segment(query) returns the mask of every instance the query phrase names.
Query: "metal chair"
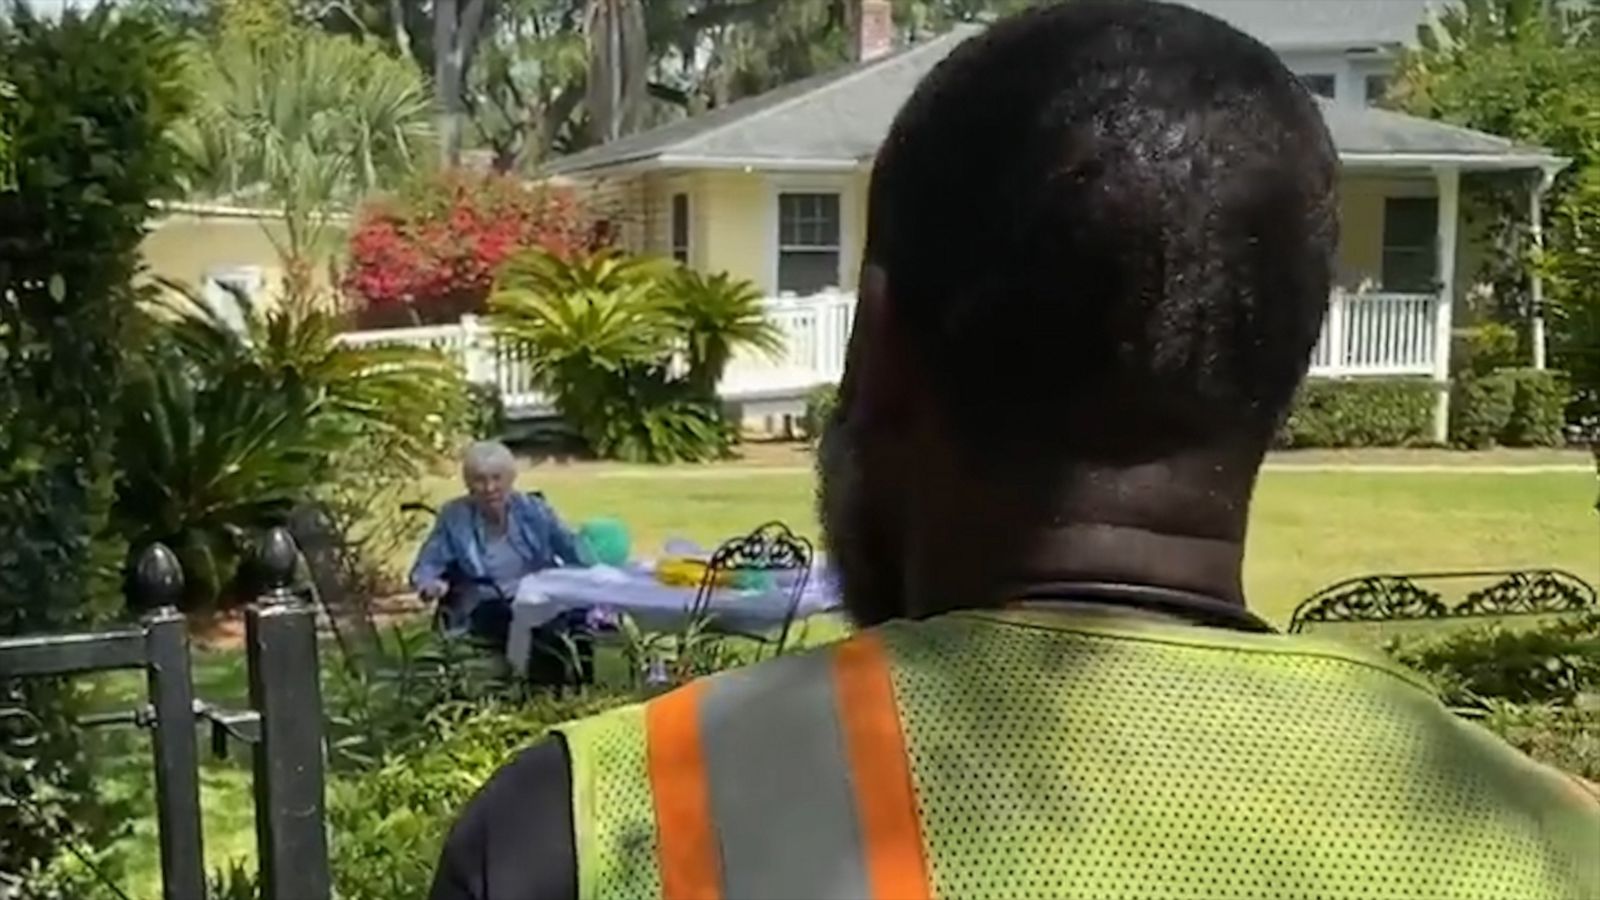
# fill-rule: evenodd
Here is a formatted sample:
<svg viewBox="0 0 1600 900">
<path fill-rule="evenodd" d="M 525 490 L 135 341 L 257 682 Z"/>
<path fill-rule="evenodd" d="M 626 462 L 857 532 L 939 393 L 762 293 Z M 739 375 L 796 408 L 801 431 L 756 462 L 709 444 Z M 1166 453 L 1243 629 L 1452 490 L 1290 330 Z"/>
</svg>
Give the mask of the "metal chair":
<svg viewBox="0 0 1600 900">
<path fill-rule="evenodd" d="M 690 610 L 690 622 L 709 617 L 711 602 L 722 576 L 728 573 L 748 572 L 769 573 L 793 572 L 794 576 L 789 585 L 786 611 L 776 641 L 767 634 L 722 630 L 728 634 L 746 638 L 774 647 L 774 654 L 781 654 L 785 647 L 804 592 L 810 578 L 814 555 L 813 545 L 807 538 L 796 535 L 785 523 L 774 521 L 763 525 L 746 535 L 727 541 L 716 550 L 709 561 Z"/>
<path fill-rule="evenodd" d="M 1600 611 L 1595 588 L 1574 573 L 1553 569 L 1491 570 L 1369 575 L 1343 580 L 1318 591 L 1295 608 L 1288 631 L 1296 634 L 1315 624 L 1352 623 L 1382 623 L 1557 615 Z M 1446 601 L 1446 586 L 1453 586 L 1460 599 L 1453 603 Z"/>
</svg>

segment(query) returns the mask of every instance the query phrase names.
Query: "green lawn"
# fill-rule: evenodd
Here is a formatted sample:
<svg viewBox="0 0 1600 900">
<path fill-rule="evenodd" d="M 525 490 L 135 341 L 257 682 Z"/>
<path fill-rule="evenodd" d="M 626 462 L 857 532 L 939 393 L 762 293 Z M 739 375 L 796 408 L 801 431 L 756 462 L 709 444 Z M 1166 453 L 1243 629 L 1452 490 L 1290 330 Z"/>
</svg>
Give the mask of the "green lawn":
<svg viewBox="0 0 1600 900">
<path fill-rule="evenodd" d="M 1282 623 L 1300 597 L 1332 580 L 1374 570 L 1415 570 L 1552 565 L 1568 568 L 1591 581 L 1600 581 L 1600 522 L 1594 513 L 1595 475 L 1576 468 L 1586 457 L 1571 454 L 1537 457 L 1343 457 L 1281 456 L 1262 478 L 1248 550 L 1247 581 L 1252 604 L 1265 615 Z M 670 536 L 685 536 L 708 545 L 777 517 L 815 536 L 814 485 L 807 458 L 791 449 L 770 449 L 743 465 L 652 469 L 586 464 L 545 464 L 529 467 L 521 486 L 543 491 L 568 521 L 615 515 L 630 524 L 637 552 L 650 553 Z M 248 769 L 241 762 L 208 762 L 204 774 L 207 859 L 215 867 L 236 856 L 254 856 Z M 147 743 L 143 735 L 127 732 L 111 737 L 101 760 L 108 790 L 153 809 Z M 220 703 L 243 704 L 245 671 L 239 652 L 201 652 L 196 661 L 200 695 Z M 124 884 L 135 898 L 159 896 L 153 814 L 137 822 L 128 846 Z M 1319 468 L 1333 462 L 1379 463 L 1423 461 L 1431 468 L 1408 472 L 1340 472 Z M 420 494 L 438 503 L 459 492 L 455 476 L 440 474 L 419 485 Z M 116 678 L 106 687 L 113 701 L 132 702 L 142 688 L 139 679 Z M 1534 472 L 1451 471 L 1465 460 L 1476 466 L 1546 466 Z M 824 624 L 812 637 L 835 631 Z"/>
<path fill-rule="evenodd" d="M 1378 570 L 1408 571 L 1541 565 L 1565 567 L 1592 581 L 1600 580 L 1600 521 L 1594 513 L 1595 476 L 1585 471 L 1463 472 L 1432 468 L 1416 471 L 1355 472 L 1289 468 L 1292 458 L 1281 458 L 1261 477 L 1247 553 L 1247 592 L 1257 611 L 1283 622 L 1300 598 L 1332 580 Z M 814 477 L 799 465 L 685 468 L 649 471 L 625 467 L 545 464 L 531 467 L 522 476 L 522 487 L 542 490 L 569 523 L 597 516 L 615 516 L 629 524 L 637 552 L 652 553 L 670 536 L 685 536 L 709 545 L 777 517 L 815 536 Z M 437 502 L 460 492 L 455 477 L 440 474 L 423 485 L 424 494 Z M 1555 457 L 1563 463 L 1582 456 Z"/>
</svg>

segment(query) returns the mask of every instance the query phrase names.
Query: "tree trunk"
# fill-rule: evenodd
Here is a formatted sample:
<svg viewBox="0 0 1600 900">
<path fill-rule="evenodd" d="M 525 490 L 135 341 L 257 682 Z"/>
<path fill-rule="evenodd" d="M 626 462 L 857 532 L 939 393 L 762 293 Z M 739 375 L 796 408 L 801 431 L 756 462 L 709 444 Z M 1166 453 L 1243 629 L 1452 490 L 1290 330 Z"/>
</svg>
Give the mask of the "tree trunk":
<svg viewBox="0 0 1600 900">
<path fill-rule="evenodd" d="M 458 0 L 434 0 L 434 50 L 435 70 L 434 77 L 435 99 L 439 109 L 438 132 L 441 167 L 448 169 L 459 165 L 461 149 L 461 72 L 455 50 L 458 37 Z"/>
</svg>

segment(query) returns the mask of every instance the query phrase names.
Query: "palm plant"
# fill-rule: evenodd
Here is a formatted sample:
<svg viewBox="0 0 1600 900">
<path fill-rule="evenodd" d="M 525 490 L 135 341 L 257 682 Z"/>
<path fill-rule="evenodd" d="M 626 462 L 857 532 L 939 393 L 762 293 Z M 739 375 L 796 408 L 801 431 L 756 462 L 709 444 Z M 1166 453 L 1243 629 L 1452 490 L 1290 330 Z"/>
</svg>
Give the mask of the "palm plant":
<svg viewBox="0 0 1600 900">
<path fill-rule="evenodd" d="M 537 386 L 554 397 L 560 412 L 588 445 L 602 456 L 638 461 L 700 460 L 725 453 L 729 438 L 718 409 L 673 376 L 673 363 L 682 330 L 661 288 L 661 279 L 671 270 L 667 263 L 625 257 L 610 250 L 564 259 L 542 251 L 529 251 L 514 258 L 502 270 L 490 299 L 490 325 L 503 340 L 526 349 Z"/>
<path fill-rule="evenodd" d="M 374 189 L 395 182 L 417 168 L 431 144 L 431 99 L 416 69 L 367 44 L 317 31 L 296 31 L 276 37 L 225 35 L 216 46 L 194 54 L 189 59 L 190 79 L 199 89 L 195 112 L 173 135 L 192 165 L 191 193 L 216 196 L 257 195 L 283 208 L 285 232 L 283 239 L 269 231 L 292 275 L 304 278 L 317 255 L 327 248 L 329 214 Z"/>
<path fill-rule="evenodd" d="M 434 351 L 402 347 L 349 347 L 338 343 L 333 319 L 326 313 L 285 308 L 263 313 L 242 297 L 236 297 L 244 327 L 236 330 L 188 289 L 174 288 L 146 311 L 140 326 L 154 351 L 138 361 L 122 399 L 122 425 L 116 445 L 119 474 L 114 510 L 115 523 L 136 549 L 158 539 L 174 547 L 190 577 L 189 604 L 206 605 L 227 588 L 241 555 L 243 535 L 262 526 L 283 523 L 291 508 L 313 498 L 319 486 L 337 476 L 339 463 L 359 448 L 381 448 L 375 463 L 389 474 L 419 471 L 421 461 L 433 458 L 464 417 L 464 390 L 458 368 Z"/>
<path fill-rule="evenodd" d="M 773 358 L 781 354 L 785 347 L 783 333 L 766 315 L 762 307 L 763 296 L 751 282 L 720 273 L 706 275 L 687 268 L 679 268 L 664 285 L 667 313 L 672 317 L 685 350 L 689 386 L 699 396 L 712 399 L 736 349 L 747 347 Z"/>
<path fill-rule="evenodd" d="M 304 405 L 281 393 L 260 390 L 240 368 L 208 384 L 198 384 L 173 355 L 157 353 L 136 364 L 121 398 L 122 418 L 116 448 L 119 464 L 112 521 L 135 549 L 160 540 L 175 549 L 187 575 L 186 600 L 191 607 L 208 605 L 230 580 L 243 550 L 245 532 L 280 522 L 313 479 L 325 448 L 318 447 L 311 425 L 319 410 L 315 404 Z"/>
</svg>

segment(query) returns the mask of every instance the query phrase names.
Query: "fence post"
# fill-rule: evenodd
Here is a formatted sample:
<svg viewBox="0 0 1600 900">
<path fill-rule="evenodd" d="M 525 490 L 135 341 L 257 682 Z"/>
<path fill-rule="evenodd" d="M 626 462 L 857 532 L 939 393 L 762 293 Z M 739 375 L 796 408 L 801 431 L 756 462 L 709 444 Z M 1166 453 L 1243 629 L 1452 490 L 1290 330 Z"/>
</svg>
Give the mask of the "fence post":
<svg viewBox="0 0 1600 900">
<path fill-rule="evenodd" d="M 490 336 L 478 317 L 471 314 L 464 314 L 460 320 L 463 344 L 463 365 L 465 377 L 470 384 L 496 384 L 495 367 L 495 350 L 490 344 Z"/>
<path fill-rule="evenodd" d="M 179 562 L 169 549 L 158 543 L 143 551 L 135 571 L 134 586 L 143 605 L 155 611 L 144 618 L 148 688 L 154 722 L 152 744 L 155 773 L 161 871 L 164 900 L 204 900 L 206 892 L 195 725 L 195 711 L 186 620 L 176 609 L 185 583 Z"/>
<path fill-rule="evenodd" d="M 1341 288 L 1336 287 L 1330 294 L 1327 335 L 1329 350 L 1328 364 L 1329 374 L 1335 377 L 1342 375 L 1349 358 L 1346 346 L 1346 321 L 1349 302 L 1348 294 Z"/>
<path fill-rule="evenodd" d="M 266 585 L 264 594 L 245 611 L 251 704 L 260 715 L 260 740 L 254 745 L 254 784 L 261 887 L 264 900 L 328 900 L 331 891 L 325 818 L 322 716 L 314 612 L 291 587 L 298 555 L 292 539 L 284 528 L 274 528 L 266 535 L 258 551 L 259 569 Z"/>
</svg>

